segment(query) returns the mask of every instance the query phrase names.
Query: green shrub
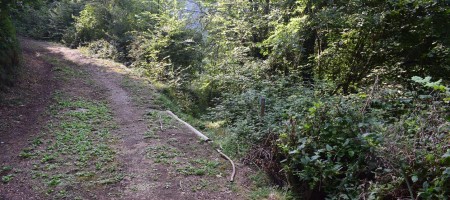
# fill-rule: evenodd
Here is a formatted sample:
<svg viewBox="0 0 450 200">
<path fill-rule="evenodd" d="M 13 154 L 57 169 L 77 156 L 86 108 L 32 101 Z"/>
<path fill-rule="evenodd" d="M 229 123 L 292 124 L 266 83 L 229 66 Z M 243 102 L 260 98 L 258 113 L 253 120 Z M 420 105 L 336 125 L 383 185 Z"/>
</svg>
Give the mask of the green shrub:
<svg viewBox="0 0 450 200">
<path fill-rule="evenodd" d="M 109 21 L 109 14 L 107 9 L 103 6 L 95 4 L 89 4 L 84 7 L 84 9 L 79 13 L 79 17 L 75 17 L 75 27 L 77 34 L 77 36 L 82 44 L 88 43 L 88 42 L 96 40 L 101 39 L 106 36 L 106 32 Z"/>
<path fill-rule="evenodd" d="M 118 61 L 122 57 L 121 55 L 117 49 L 116 46 L 103 39 L 99 40 L 89 43 L 88 48 L 88 53 L 98 58 L 110 59 Z"/>
<path fill-rule="evenodd" d="M 437 82 L 424 83 L 425 87 L 419 86 L 413 91 L 395 88 L 373 90 L 370 94 L 362 93 L 343 96 L 333 94 L 333 85 L 315 83 L 315 87 L 307 87 L 300 85 L 292 85 L 290 80 L 280 80 L 256 84 L 250 89 L 240 94 L 225 94 L 218 106 L 213 109 L 209 118 L 218 121 L 225 121 L 227 129 L 223 147 L 231 155 L 243 156 L 247 162 L 259 165 L 276 181 L 290 185 L 293 190 L 304 199 L 321 199 L 326 197 L 330 199 L 391 198 L 402 196 L 411 196 L 431 199 L 449 196 L 449 159 L 448 146 L 450 128 L 449 107 L 445 102 L 448 96 L 448 89 Z M 266 100 L 265 116 L 260 116 L 259 99 L 264 96 Z M 280 174 L 280 169 L 285 175 Z"/>
<path fill-rule="evenodd" d="M 12 23 L 8 14 L 5 10 L 0 10 L 0 89 L 2 89 L 6 86 L 11 86 L 16 75 L 19 65 L 20 52 L 18 42 L 16 35 L 15 29 Z"/>
<path fill-rule="evenodd" d="M 77 16 L 84 4 L 71 1 L 53 1 L 55 2 L 42 3 L 38 3 L 35 5 L 26 4 L 15 9 L 14 12 L 15 22 L 20 34 L 38 39 L 45 39 L 49 40 L 60 41 L 64 38 L 66 41 L 62 42 L 69 46 L 74 41 L 67 42 L 68 34 L 73 30 L 69 30 L 74 22 L 74 16 Z"/>
</svg>

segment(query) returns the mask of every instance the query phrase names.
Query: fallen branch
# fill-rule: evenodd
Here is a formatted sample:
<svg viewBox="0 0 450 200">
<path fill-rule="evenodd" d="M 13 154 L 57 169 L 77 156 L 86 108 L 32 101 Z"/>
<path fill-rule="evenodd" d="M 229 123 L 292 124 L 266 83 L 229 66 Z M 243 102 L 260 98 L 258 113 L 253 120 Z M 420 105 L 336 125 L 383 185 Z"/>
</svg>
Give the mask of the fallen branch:
<svg viewBox="0 0 450 200">
<path fill-rule="evenodd" d="M 223 153 L 218 149 L 216 149 L 218 153 L 222 155 L 224 157 L 231 163 L 233 170 L 230 178 L 230 182 L 233 182 L 234 180 L 235 175 L 236 171 L 235 165 L 233 161 L 226 155 Z"/>
<path fill-rule="evenodd" d="M 198 136 L 204 141 L 206 142 L 211 141 L 208 137 L 204 135 L 189 124 L 179 118 L 173 113 L 171 111 L 167 110 L 166 112 L 173 117 L 185 125 Z"/>
<path fill-rule="evenodd" d="M 174 118 L 185 125 L 186 126 L 205 142 L 213 142 L 209 138 L 197 130 L 189 124 L 186 122 L 177 117 L 175 114 L 168 110 L 166 112 Z M 230 182 L 233 182 L 236 172 L 236 170 L 234 162 L 226 155 L 219 150 L 221 149 L 216 149 L 216 151 L 230 162 L 232 166 L 233 170 L 230 178 Z"/>
<path fill-rule="evenodd" d="M 379 79 L 378 80 L 378 76 L 376 76 L 375 82 L 372 87 L 371 91 L 364 106 L 365 107 L 362 107 L 360 111 L 362 115 L 363 114 L 364 114 L 367 108 L 371 104 L 374 93 L 377 88 Z"/>
<path fill-rule="evenodd" d="M 161 115 L 159 115 L 159 116 L 160 130 L 163 131 L 163 125 L 161 117 Z"/>
<path fill-rule="evenodd" d="M 181 190 L 184 191 L 183 187 L 182 186 L 182 181 L 180 179 L 179 185 Z"/>
</svg>

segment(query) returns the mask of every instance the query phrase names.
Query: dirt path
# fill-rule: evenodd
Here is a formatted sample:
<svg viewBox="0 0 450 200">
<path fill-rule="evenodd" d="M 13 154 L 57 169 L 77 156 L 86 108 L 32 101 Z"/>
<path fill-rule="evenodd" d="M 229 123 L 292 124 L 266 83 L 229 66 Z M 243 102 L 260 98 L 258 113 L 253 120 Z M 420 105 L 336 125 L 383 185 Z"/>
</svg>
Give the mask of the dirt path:
<svg viewBox="0 0 450 200">
<path fill-rule="evenodd" d="M 194 134 L 171 118 L 152 103 L 155 93 L 146 81 L 132 76 L 126 68 L 117 64 L 84 56 L 79 51 L 66 48 L 55 44 L 22 39 L 25 61 L 25 74 L 17 86 L 11 91 L 21 91 L 4 94 L 0 110 L 1 118 L 0 149 L 0 167 L 4 168 L 0 173 L 3 177 L 10 173 L 13 178 L 0 185 L 0 199 L 38 199 L 47 198 L 92 199 L 243 199 L 241 181 L 232 184 L 227 181 L 230 171 L 230 164 L 222 158 L 207 144 L 200 143 Z M 97 156 L 79 155 L 81 144 L 86 141 L 67 141 L 76 136 L 77 129 L 68 129 L 66 124 L 76 119 L 88 126 L 88 139 L 90 147 L 81 149 Z M 98 119 L 87 114 L 100 109 L 89 105 L 102 105 L 104 101 L 109 112 L 105 111 L 105 117 Z M 97 136 L 104 129 L 110 132 L 111 137 Z M 70 148 L 75 142 L 77 150 L 67 151 L 72 153 L 58 153 Z M 58 134 L 65 131 L 71 136 L 65 139 Z M 84 166 L 79 164 L 81 156 L 87 156 Z M 104 154 L 98 153 L 99 149 L 106 149 Z M 24 151 L 30 144 L 33 149 Z M 57 108 L 50 106 L 56 102 Z M 42 132 L 42 137 L 34 138 Z M 82 105 L 79 102 L 89 102 Z"/>
</svg>

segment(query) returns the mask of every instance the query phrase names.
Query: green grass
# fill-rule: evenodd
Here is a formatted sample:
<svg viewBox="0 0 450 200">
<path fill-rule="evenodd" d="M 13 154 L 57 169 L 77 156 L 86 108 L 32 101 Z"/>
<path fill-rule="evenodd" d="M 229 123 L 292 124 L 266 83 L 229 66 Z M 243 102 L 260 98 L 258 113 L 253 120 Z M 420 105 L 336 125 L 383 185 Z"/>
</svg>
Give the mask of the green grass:
<svg viewBox="0 0 450 200">
<path fill-rule="evenodd" d="M 87 74 L 84 72 L 78 69 L 74 69 L 74 67 L 66 65 L 69 63 L 65 63 L 61 60 L 53 57 L 48 56 L 44 56 L 44 59 L 48 62 L 55 66 L 52 69 L 56 74 L 58 78 L 58 79 L 62 80 L 67 81 L 73 78 L 86 78 Z"/>
<path fill-rule="evenodd" d="M 182 152 L 175 148 L 166 146 L 158 145 L 151 145 L 146 148 L 147 153 L 147 157 L 152 159 L 156 163 L 162 163 L 166 164 L 175 165 L 179 163 L 176 159 L 177 157 L 182 156 Z"/>
<path fill-rule="evenodd" d="M 202 190 L 208 187 L 208 185 L 209 187 L 211 183 L 208 181 L 203 179 L 202 178 L 199 182 L 191 187 L 191 191 L 193 192 L 197 192 Z"/>
<path fill-rule="evenodd" d="M 144 134 L 144 138 L 147 139 L 159 139 L 159 137 L 155 132 L 158 130 L 154 130 L 158 128 L 151 128 L 151 129 L 145 132 Z"/>
<path fill-rule="evenodd" d="M 196 159 L 190 161 L 185 166 L 177 168 L 177 172 L 184 175 L 192 175 L 201 176 L 205 175 L 214 176 L 219 174 L 219 172 L 218 168 L 220 164 L 221 163 L 217 161 L 213 161 L 202 159 Z"/>
<path fill-rule="evenodd" d="M 52 119 L 48 124 L 45 133 L 44 133 L 30 141 L 29 147 L 23 149 L 19 156 L 25 159 L 30 159 L 34 164 L 31 172 L 32 178 L 43 184 L 37 187 L 48 195 L 65 196 L 70 195 L 70 192 L 63 189 L 68 185 L 77 185 L 83 187 L 91 187 L 94 185 L 100 185 L 116 183 L 123 179 L 123 175 L 117 171 L 118 165 L 115 161 L 115 151 L 109 146 L 115 141 L 110 132 L 115 125 L 110 110 L 105 102 L 91 100 L 78 98 L 71 98 L 61 92 L 57 92 L 53 96 L 56 103 L 50 108 L 50 112 Z"/>
<path fill-rule="evenodd" d="M 151 124 L 150 125 L 152 128 L 152 130 L 156 130 L 161 129 L 161 125 L 162 123 L 162 128 L 163 130 L 172 129 L 177 129 L 179 124 L 178 123 L 177 121 L 170 116 L 166 112 L 162 111 L 150 110 L 146 115 L 146 119 L 148 119 L 149 120 Z"/>
<path fill-rule="evenodd" d="M 155 95 L 154 94 L 153 90 L 148 86 L 151 85 L 147 82 L 139 79 L 133 79 L 129 74 L 122 79 L 121 86 L 126 89 L 130 91 L 131 96 L 134 102 L 136 102 L 141 105 L 148 105 L 153 104 L 151 96 Z"/>
<path fill-rule="evenodd" d="M 268 176 L 262 171 L 258 171 L 248 177 L 251 182 L 251 185 L 249 193 L 247 194 L 247 198 L 250 199 L 254 200 L 267 199 L 281 200 L 288 199 L 295 199 L 292 195 L 288 190 L 287 188 L 282 188 L 275 186 L 272 185 L 270 180 Z"/>
<path fill-rule="evenodd" d="M 15 174 L 11 173 L 13 172 L 13 167 L 11 166 L 4 166 L 0 168 L 0 174 L 4 174 L 5 175 L 1 176 L 1 182 L 5 184 L 9 182 L 14 179 Z M 14 173 L 17 173 L 18 171 L 19 170 L 15 170 Z"/>
<path fill-rule="evenodd" d="M 7 183 L 11 181 L 13 179 L 14 175 L 15 174 L 10 174 L 8 175 L 2 176 L 1 180 L 3 183 Z"/>
</svg>

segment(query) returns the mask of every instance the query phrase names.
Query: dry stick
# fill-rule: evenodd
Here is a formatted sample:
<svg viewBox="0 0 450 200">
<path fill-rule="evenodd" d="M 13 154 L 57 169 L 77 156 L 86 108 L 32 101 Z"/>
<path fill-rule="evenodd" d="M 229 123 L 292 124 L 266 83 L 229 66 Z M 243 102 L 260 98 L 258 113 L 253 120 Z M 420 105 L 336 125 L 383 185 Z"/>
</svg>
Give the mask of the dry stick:
<svg viewBox="0 0 450 200">
<path fill-rule="evenodd" d="M 171 111 L 167 110 L 166 112 L 173 117 L 184 124 L 185 125 L 198 136 L 204 141 L 206 142 L 210 142 L 213 140 L 211 140 L 206 136 L 197 130 L 189 124 L 179 118 L 173 113 Z M 233 170 L 232 174 L 230 178 L 230 182 L 232 182 L 234 181 L 235 173 L 236 175 L 236 170 L 234 162 L 226 155 L 219 150 L 221 149 L 216 149 L 217 152 L 228 160 L 232 165 Z"/>
<path fill-rule="evenodd" d="M 189 124 L 179 118 L 173 113 L 171 111 L 167 110 L 166 112 L 173 117 L 184 124 L 185 125 L 198 136 L 204 141 L 206 142 L 210 141 L 210 139 L 197 130 Z"/>
<path fill-rule="evenodd" d="M 160 130 L 163 131 L 163 125 L 161 117 L 161 115 L 159 115 L 159 116 Z"/>
<path fill-rule="evenodd" d="M 363 114 L 364 114 L 367 108 L 371 102 L 372 100 L 372 98 L 376 89 L 379 79 L 378 80 L 378 76 L 377 74 L 375 81 L 375 82 L 372 87 L 372 89 L 366 102 L 363 108 L 362 107 L 360 111 L 362 115 Z"/>
<path fill-rule="evenodd" d="M 226 155 L 223 153 L 218 149 L 216 149 L 218 153 L 222 155 L 224 157 L 231 163 L 233 170 L 230 178 L 230 182 L 233 182 L 234 180 L 235 175 L 236 171 L 235 165 L 233 161 Z"/>
</svg>

